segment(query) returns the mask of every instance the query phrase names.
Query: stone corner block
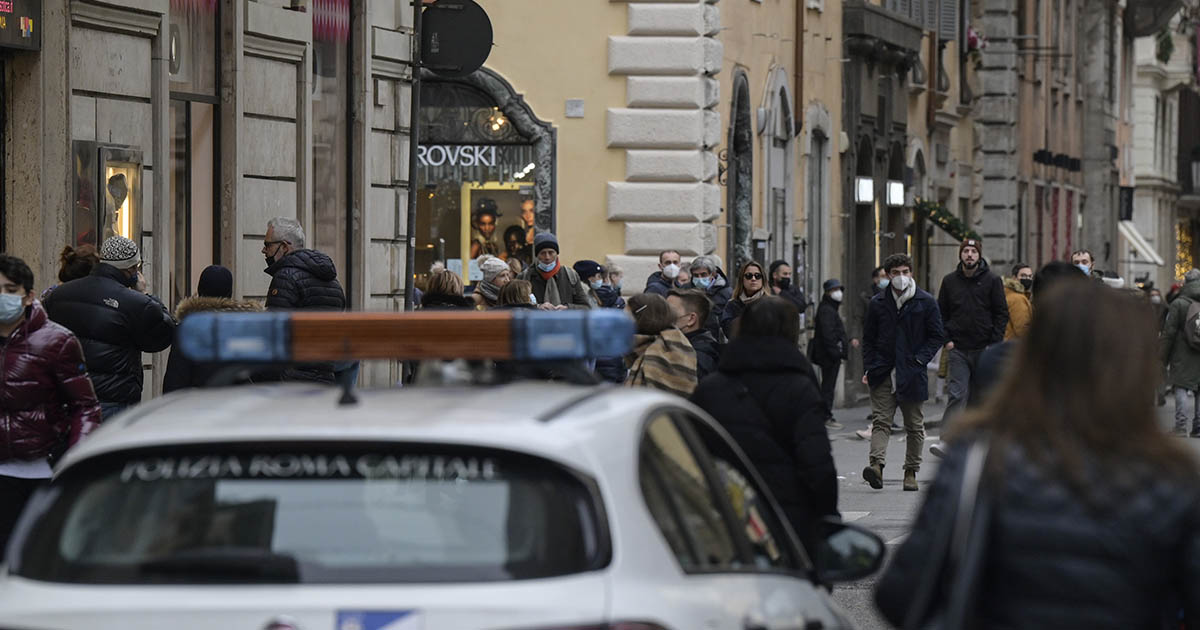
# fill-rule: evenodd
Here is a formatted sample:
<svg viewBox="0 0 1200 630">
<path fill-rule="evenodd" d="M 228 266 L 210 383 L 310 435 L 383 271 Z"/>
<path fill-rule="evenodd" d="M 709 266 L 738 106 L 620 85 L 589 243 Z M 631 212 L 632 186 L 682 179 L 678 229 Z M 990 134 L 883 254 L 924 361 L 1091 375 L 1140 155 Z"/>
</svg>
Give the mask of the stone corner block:
<svg viewBox="0 0 1200 630">
<path fill-rule="evenodd" d="M 627 150 L 626 155 L 626 180 L 632 182 L 701 182 L 713 179 L 717 172 L 717 158 L 712 152 L 700 150 Z"/>
<path fill-rule="evenodd" d="M 689 257 L 699 256 L 716 248 L 716 227 L 707 222 L 684 223 L 672 222 L 627 222 L 625 226 L 625 254 L 657 255 L 663 249 L 676 249 L 682 256 Z"/>
<path fill-rule="evenodd" d="M 713 106 L 709 102 L 709 89 L 707 83 L 714 80 L 701 76 L 680 77 L 672 76 L 629 76 L 626 81 L 626 102 L 629 107 L 659 108 L 702 109 Z"/>
<path fill-rule="evenodd" d="M 638 35 L 698 36 L 707 34 L 705 5 L 699 4 L 631 4 L 628 8 L 628 35 Z"/>
<path fill-rule="evenodd" d="M 607 113 L 606 134 L 608 146 L 616 148 L 679 149 L 698 149 L 703 147 L 710 136 L 708 114 L 717 116 L 717 135 L 719 140 L 719 115 L 707 110 L 641 109 L 610 108 Z"/>
<path fill-rule="evenodd" d="M 669 36 L 610 36 L 608 42 L 608 72 L 614 75 L 682 75 L 687 76 L 712 73 L 713 56 L 711 43 L 715 39 L 698 36 L 689 37 Z M 720 49 L 717 41 L 716 71 L 720 68 Z"/>
<path fill-rule="evenodd" d="M 720 213 L 720 190 L 717 185 L 705 183 L 644 183 L 610 182 L 607 188 L 608 219 L 628 221 L 701 221 L 713 218 Z"/>
</svg>

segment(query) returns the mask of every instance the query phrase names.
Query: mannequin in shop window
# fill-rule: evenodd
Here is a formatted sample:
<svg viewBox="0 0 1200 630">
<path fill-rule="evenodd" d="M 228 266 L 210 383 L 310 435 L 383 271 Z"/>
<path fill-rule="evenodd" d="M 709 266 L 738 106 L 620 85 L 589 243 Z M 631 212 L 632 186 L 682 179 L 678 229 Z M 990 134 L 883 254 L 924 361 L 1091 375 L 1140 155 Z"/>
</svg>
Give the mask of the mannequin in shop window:
<svg viewBox="0 0 1200 630">
<path fill-rule="evenodd" d="M 475 259 L 484 254 L 497 256 L 502 252 L 496 237 L 497 220 L 500 215 L 496 202 L 490 198 L 481 198 L 476 205 L 473 221 L 471 252 L 471 258 Z"/>
</svg>

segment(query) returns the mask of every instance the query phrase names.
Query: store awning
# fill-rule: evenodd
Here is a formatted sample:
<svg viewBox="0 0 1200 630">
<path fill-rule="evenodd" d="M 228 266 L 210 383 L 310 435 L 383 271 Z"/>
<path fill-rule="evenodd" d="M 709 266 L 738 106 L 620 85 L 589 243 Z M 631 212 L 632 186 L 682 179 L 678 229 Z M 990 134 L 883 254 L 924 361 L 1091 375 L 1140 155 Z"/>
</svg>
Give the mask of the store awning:
<svg viewBox="0 0 1200 630">
<path fill-rule="evenodd" d="M 1144 238 L 1137 229 L 1133 221 L 1123 220 L 1118 222 L 1118 228 L 1122 236 L 1126 238 L 1136 251 L 1138 255 L 1150 262 L 1158 266 L 1165 266 L 1165 261 Z"/>
</svg>

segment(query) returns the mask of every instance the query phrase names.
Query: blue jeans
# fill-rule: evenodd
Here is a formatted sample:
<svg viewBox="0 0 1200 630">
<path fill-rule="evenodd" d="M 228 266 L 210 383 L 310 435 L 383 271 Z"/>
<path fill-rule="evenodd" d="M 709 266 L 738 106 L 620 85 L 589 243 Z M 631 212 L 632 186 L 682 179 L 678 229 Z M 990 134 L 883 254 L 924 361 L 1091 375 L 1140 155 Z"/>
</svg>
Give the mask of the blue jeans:
<svg viewBox="0 0 1200 630">
<path fill-rule="evenodd" d="M 108 403 L 100 402 L 101 414 L 101 421 L 107 421 L 112 416 L 129 407 L 129 405 L 118 403 Z"/>
</svg>

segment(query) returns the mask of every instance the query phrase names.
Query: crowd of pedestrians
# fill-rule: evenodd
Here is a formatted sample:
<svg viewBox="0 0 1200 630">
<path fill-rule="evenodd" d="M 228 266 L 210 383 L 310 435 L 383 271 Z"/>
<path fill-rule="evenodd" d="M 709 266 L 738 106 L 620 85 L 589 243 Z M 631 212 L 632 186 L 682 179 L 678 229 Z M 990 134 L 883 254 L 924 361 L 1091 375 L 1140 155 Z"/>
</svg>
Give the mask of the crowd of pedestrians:
<svg viewBox="0 0 1200 630">
<path fill-rule="evenodd" d="M 801 539 L 816 548 L 823 518 L 838 515 L 838 486 L 828 431 L 843 366 L 861 348 L 862 371 L 844 377 L 864 385 L 869 395 L 871 424 L 863 480 L 881 490 L 892 432 L 904 431 L 903 491 L 917 491 L 925 437 L 923 406 L 930 396 L 929 367 L 944 357 L 949 397 L 942 443 L 929 450 L 944 458 L 914 527 L 876 590 L 879 607 L 895 624 L 920 628 L 963 595 L 957 582 L 1007 584 L 970 610 L 986 626 L 1069 625 L 1070 613 L 1029 603 L 1072 585 L 1074 596 L 1099 610 L 1120 594 L 1141 593 L 1139 604 L 1088 616 L 1096 627 L 1148 627 L 1151 620 L 1199 605 L 1173 587 L 1194 578 L 1190 530 L 1200 523 L 1193 462 L 1155 426 L 1152 391 L 1162 373 L 1176 400 L 1176 433 L 1200 438 L 1200 270 L 1193 270 L 1166 296 L 1150 285 L 1134 300 L 1083 251 L 1038 269 L 1019 263 L 1003 278 L 989 266 L 978 238 L 961 242 L 957 267 L 942 279 L 937 297 L 917 285 L 912 257 L 893 253 L 872 273 L 870 286 L 847 303 L 847 288 L 836 278 L 825 279 L 815 305 L 795 283 L 789 263 L 744 261 L 730 278 L 716 255 L 683 259 L 678 251 L 664 250 L 641 292 L 625 291 L 623 269 L 588 259 L 565 261 L 555 234 L 540 231 L 533 236 L 530 267 L 480 247 L 475 282 L 465 286 L 462 275 L 437 264 L 414 296 L 421 310 L 612 309 L 625 311 L 635 324 L 633 350 L 626 356 L 598 357 L 587 367 L 598 380 L 657 389 L 689 399 L 719 422 L 750 457 Z M 97 425 L 144 398 L 143 355 L 169 349 L 178 323 L 196 313 L 347 309 L 332 259 L 306 246 L 304 230 L 294 219 L 268 221 L 262 249 L 270 282 L 264 302 L 235 299 L 234 273 L 216 264 L 203 270 L 193 294 L 171 309 L 148 291 L 138 244 L 119 236 L 62 253 L 58 282 L 37 295 L 32 271 L 22 260 L 0 254 L 0 427 L 0 502 L 10 508 L 0 519 L 0 544 L 8 536 L 16 513 L 56 459 Z M 356 364 L 315 363 L 231 376 L 171 352 L 162 387 L 167 392 L 218 382 L 296 380 L 330 383 L 356 375 Z M 961 530 L 965 489 L 974 492 L 987 525 Z M 1049 568 L 1071 564 L 1076 580 L 1064 580 Z M 1120 500 L 1141 493 L 1132 507 Z M 806 332 L 809 307 L 816 317 Z"/>
</svg>

